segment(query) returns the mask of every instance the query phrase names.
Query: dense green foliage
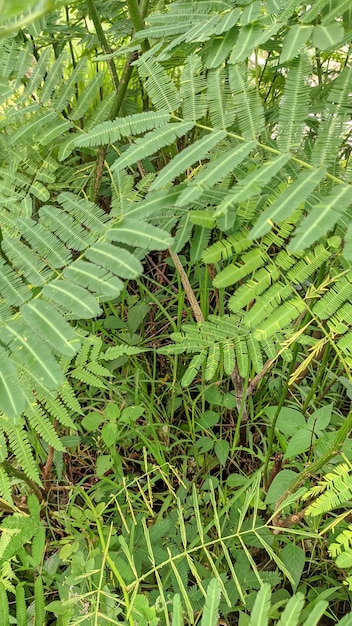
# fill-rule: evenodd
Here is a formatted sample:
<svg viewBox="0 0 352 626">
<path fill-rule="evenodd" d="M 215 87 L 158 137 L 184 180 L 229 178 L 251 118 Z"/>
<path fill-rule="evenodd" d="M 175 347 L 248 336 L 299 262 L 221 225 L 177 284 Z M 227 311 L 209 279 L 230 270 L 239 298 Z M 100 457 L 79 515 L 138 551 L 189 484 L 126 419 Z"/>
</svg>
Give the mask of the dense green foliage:
<svg viewBox="0 0 352 626">
<path fill-rule="evenodd" d="M 315 626 L 323 618 L 341 626 L 352 624 L 352 530 L 349 513 L 352 491 L 351 403 L 352 325 L 351 49 L 352 9 L 347 0 L 318 0 L 311 4 L 282 0 L 112 1 L 108 0 L 0 1 L 0 213 L 0 511 L 0 624 L 165 626 L 235 624 L 242 626 Z"/>
</svg>

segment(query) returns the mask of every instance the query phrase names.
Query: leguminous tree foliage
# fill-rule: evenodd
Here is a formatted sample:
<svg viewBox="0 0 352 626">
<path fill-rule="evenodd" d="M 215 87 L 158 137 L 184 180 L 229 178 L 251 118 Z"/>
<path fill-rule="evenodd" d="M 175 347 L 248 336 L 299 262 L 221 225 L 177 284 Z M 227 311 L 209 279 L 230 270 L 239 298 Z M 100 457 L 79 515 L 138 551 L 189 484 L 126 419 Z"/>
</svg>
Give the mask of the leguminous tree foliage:
<svg viewBox="0 0 352 626">
<path fill-rule="evenodd" d="M 297 341 L 310 346 L 312 356 L 329 342 L 346 368 L 352 363 L 352 257 L 350 132 L 352 72 L 350 42 L 352 7 L 344 0 L 319 0 L 311 4 L 280 0 L 197 0 L 190 2 L 101 2 L 89 0 L 48 6 L 31 1 L 23 14 L 7 9 L 0 41 L 1 149 L 0 182 L 1 240 L 0 271 L 0 392 L 2 460 L 9 445 L 29 479 L 40 483 L 27 432 L 29 427 L 55 449 L 63 449 L 52 422 L 75 428 L 73 413 L 81 411 L 67 376 L 81 348 L 90 344 L 80 329 L 79 321 L 100 316 L 103 303 L 117 300 L 125 282 L 143 274 L 143 259 L 148 251 L 171 248 L 177 253 L 189 248 L 191 263 L 202 262 L 213 267 L 214 285 L 224 299 L 225 316 L 211 316 L 204 323 L 185 326 L 162 352 L 194 354 L 181 383 L 190 384 L 202 366 L 208 381 L 216 377 L 219 367 L 229 376 L 237 366 L 240 377 L 247 381 L 280 356 L 290 359 L 290 346 Z M 91 356 L 87 347 L 84 357 L 96 363 L 92 376 L 106 373 L 103 350 Z M 7 473 L 0 467 L 0 493 L 11 498 Z"/>
</svg>

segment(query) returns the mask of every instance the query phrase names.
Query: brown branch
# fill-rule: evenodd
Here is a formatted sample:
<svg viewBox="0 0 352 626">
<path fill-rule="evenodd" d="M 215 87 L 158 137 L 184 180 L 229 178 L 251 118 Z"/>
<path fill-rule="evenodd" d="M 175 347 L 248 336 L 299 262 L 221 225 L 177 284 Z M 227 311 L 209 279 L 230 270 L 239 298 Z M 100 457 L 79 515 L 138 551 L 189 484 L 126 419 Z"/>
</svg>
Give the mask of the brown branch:
<svg viewBox="0 0 352 626">
<path fill-rule="evenodd" d="M 238 412 L 241 416 L 241 423 L 248 421 L 248 414 L 246 406 L 243 400 L 243 380 L 240 375 L 236 364 L 231 374 L 231 379 L 233 383 L 235 389 L 236 395 L 236 405 Z"/>
<path fill-rule="evenodd" d="M 180 276 L 181 281 L 195 318 L 197 322 L 205 322 L 204 317 L 189 281 L 188 277 L 185 271 L 177 254 L 170 249 L 169 250 L 170 255 Z"/>
<path fill-rule="evenodd" d="M 257 386 L 267 372 L 274 363 L 274 360 L 270 359 L 268 359 L 264 365 L 262 369 L 253 379 L 249 384 L 246 392 L 246 396 L 248 397 L 254 394 Z"/>
<path fill-rule="evenodd" d="M 49 446 L 47 459 L 45 464 L 42 468 L 42 482 L 45 483 L 49 478 L 53 461 L 54 455 L 54 448 L 51 446 Z"/>
</svg>

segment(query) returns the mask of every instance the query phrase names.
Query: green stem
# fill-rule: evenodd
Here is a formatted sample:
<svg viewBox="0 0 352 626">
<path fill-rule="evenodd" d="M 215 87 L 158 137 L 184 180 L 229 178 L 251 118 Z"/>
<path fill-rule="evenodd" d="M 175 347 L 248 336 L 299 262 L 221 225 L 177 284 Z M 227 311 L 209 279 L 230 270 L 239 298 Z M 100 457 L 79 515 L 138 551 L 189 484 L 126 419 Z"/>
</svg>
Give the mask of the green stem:
<svg viewBox="0 0 352 626">
<path fill-rule="evenodd" d="M 149 5 L 149 0 L 140 0 L 140 12 L 142 16 L 143 20 L 144 19 L 148 11 Z"/>
<path fill-rule="evenodd" d="M 326 367 L 330 353 L 330 349 L 331 347 L 329 343 L 325 348 L 322 360 L 321 361 L 319 369 L 313 381 L 312 385 L 308 394 L 304 402 L 302 409 L 302 413 L 304 414 L 309 406 L 310 402 L 314 395 L 317 389 L 326 370 Z"/>
<path fill-rule="evenodd" d="M 105 55 L 110 55 L 112 51 L 111 50 L 105 35 L 102 25 L 101 21 L 100 16 L 96 7 L 94 0 L 86 0 L 87 5 L 89 14 L 94 24 L 95 30 L 103 51 Z M 119 85 L 119 81 L 114 61 L 112 58 L 108 58 L 107 63 L 111 77 L 112 82 L 115 90 L 117 92 Z"/>
<path fill-rule="evenodd" d="M 129 10 L 130 17 L 134 27 L 134 29 L 136 32 L 143 29 L 144 28 L 144 24 L 142 15 L 140 11 L 140 8 L 138 3 L 137 0 L 127 0 L 128 12 Z"/>
<path fill-rule="evenodd" d="M 120 572 L 111 556 L 109 555 L 108 546 L 105 540 L 102 526 L 94 504 L 87 493 L 80 487 L 79 491 L 81 495 L 86 502 L 93 514 L 103 554 L 122 591 L 124 598 L 126 609 L 126 615 L 129 615 L 128 619 L 128 623 L 130 626 L 134 626 L 134 622 L 131 613 L 131 604 L 126 585 Z"/>
<path fill-rule="evenodd" d="M 119 114 L 122 107 L 127 90 L 134 68 L 131 63 L 137 58 L 133 52 L 126 61 L 121 77 L 119 82 L 116 74 L 117 82 L 113 80 L 116 94 L 109 117 L 110 120 L 114 120 Z M 107 151 L 107 145 L 99 147 L 96 161 L 94 178 L 91 196 L 91 199 L 96 203 L 98 196 L 104 169 L 105 158 Z M 135 31 L 140 30 L 144 28 L 144 18 L 148 9 L 148 1 L 143 1 L 140 11 L 136 0 L 127 0 L 128 8 Z M 97 34 L 103 48 L 103 41 L 99 36 L 99 32 L 102 32 L 106 45 L 108 45 L 103 31 L 102 30 L 100 19 L 95 7 L 94 0 L 87 0 L 88 6 L 93 5 L 97 18 L 97 24 L 94 20 L 92 11 L 92 18 L 94 22 Z M 149 44 L 146 39 L 141 45 L 143 51 L 149 48 Z M 111 58 L 110 60 L 116 73 L 116 68 Z"/>
<path fill-rule="evenodd" d="M 135 32 L 137 32 L 144 29 L 144 18 L 146 15 L 148 8 L 148 2 L 144 1 L 140 7 L 137 0 L 127 0 L 128 9 L 130 16 Z M 141 42 L 141 47 L 143 52 L 150 48 L 149 43 L 147 39 Z"/>
<path fill-rule="evenodd" d="M 109 117 L 110 120 L 114 120 L 118 115 L 121 109 L 131 76 L 134 68 L 130 65 L 134 59 L 133 55 L 127 59 L 116 93 Z M 95 167 L 95 171 L 91 197 L 92 201 L 96 202 L 98 197 L 99 191 L 104 170 L 105 159 L 108 145 L 99 146 Z"/>
</svg>

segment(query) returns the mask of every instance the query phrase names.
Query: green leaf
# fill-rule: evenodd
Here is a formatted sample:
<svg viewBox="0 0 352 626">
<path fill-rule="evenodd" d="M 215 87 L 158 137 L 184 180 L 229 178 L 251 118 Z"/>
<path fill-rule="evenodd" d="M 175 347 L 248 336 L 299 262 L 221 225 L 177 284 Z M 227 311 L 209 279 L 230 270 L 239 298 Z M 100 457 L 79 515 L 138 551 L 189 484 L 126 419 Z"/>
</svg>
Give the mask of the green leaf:
<svg viewBox="0 0 352 626">
<path fill-rule="evenodd" d="M 7 532 L 10 536 L 10 540 L 1 551 L 0 564 L 3 565 L 6 561 L 10 561 L 26 543 L 30 542 L 38 527 L 38 522 L 30 517 L 31 516 L 16 513 L 2 522 L 1 527 L 2 533 Z M 8 626 L 10 622 L 6 622 Z M 2 603 L 1 608 L 3 609 Z"/>
<path fill-rule="evenodd" d="M 300 620 L 300 613 L 303 607 L 304 603 L 304 597 L 303 593 L 298 593 L 292 597 L 287 604 L 284 611 L 281 615 L 280 619 L 277 623 L 277 626 L 297 626 Z"/>
<path fill-rule="evenodd" d="M 45 601 L 43 581 L 40 574 L 36 579 L 34 585 L 35 612 L 35 626 L 43 626 L 46 620 L 45 613 Z"/>
<path fill-rule="evenodd" d="M 344 30 L 343 25 L 336 22 L 328 25 L 320 25 L 314 26 L 312 38 L 313 44 L 319 50 L 326 50 L 327 48 L 334 47 L 339 43 L 340 43 L 344 36 Z"/>
<path fill-rule="evenodd" d="M 176 202 L 176 206 L 183 206 L 197 199 L 208 189 L 212 187 L 219 181 L 224 179 L 228 174 L 232 172 L 234 168 L 242 162 L 254 148 L 256 144 L 254 141 L 241 144 L 230 150 L 222 153 L 219 157 L 211 161 L 196 174 L 192 181 L 181 193 Z M 214 217 L 219 213 L 216 210 Z"/>
<path fill-rule="evenodd" d="M 332 229 L 341 217 L 341 215 L 348 207 L 352 200 L 352 190 L 351 186 L 343 185 L 335 187 L 332 192 L 312 208 L 304 220 L 300 224 L 295 231 L 295 235 L 289 245 L 289 250 L 295 252 L 303 250 L 307 248 L 321 238 L 325 236 L 328 231 Z"/>
<path fill-rule="evenodd" d="M 307 53 L 302 52 L 299 57 L 291 62 L 284 88 L 282 102 L 281 100 L 279 109 L 278 140 L 278 146 L 282 152 L 286 152 L 290 150 L 296 151 L 302 141 L 302 134 L 306 126 L 310 103 L 311 92 L 307 78 L 312 72 L 312 63 L 310 58 Z"/>
<path fill-rule="evenodd" d="M 350 548 L 346 548 L 345 551 L 340 554 L 336 557 L 336 564 L 339 568 L 344 569 L 352 568 L 352 549 Z"/>
<path fill-rule="evenodd" d="M 175 594 L 173 601 L 172 610 L 172 626 L 182 626 L 184 625 L 183 618 L 183 612 L 181 603 L 180 596 L 179 594 Z"/>
<path fill-rule="evenodd" d="M 330 423 L 332 414 L 333 404 L 323 406 L 315 411 L 309 418 L 307 423 L 308 427 L 315 430 L 324 431 Z"/>
<path fill-rule="evenodd" d="M 187 57 L 181 76 L 180 92 L 182 100 L 182 110 L 185 121 L 195 121 L 201 118 L 206 114 L 207 106 L 205 95 L 206 82 L 203 70 L 203 65 L 199 56 L 195 54 L 192 54 Z"/>
<path fill-rule="evenodd" d="M 290 184 L 264 212 L 249 233 L 250 239 L 256 239 L 269 232 L 273 224 L 278 224 L 291 216 L 295 209 L 306 200 L 325 175 L 324 169 L 313 169 L 309 171 L 302 171 L 296 180 Z"/>
<path fill-rule="evenodd" d="M 9 345 L 10 350 L 14 356 L 20 360 L 24 365 L 39 382 L 50 389 L 57 389 L 63 381 L 63 373 L 58 363 L 42 340 L 38 336 L 33 334 L 30 328 L 20 319 L 16 319 L 4 327 L 0 329 L 0 336 L 3 342 Z"/>
<path fill-rule="evenodd" d="M 262 27 L 258 25 L 251 25 L 253 24 L 244 26 L 239 30 L 239 34 L 235 45 L 232 51 L 229 61 L 231 63 L 237 64 L 238 63 L 245 60 L 252 52 L 255 46 L 258 39 L 262 33 Z"/>
<path fill-rule="evenodd" d="M 194 142 L 177 155 L 165 166 L 150 187 L 151 192 L 164 186 L 182 173 L 188 168 L 192 166 L 195 162 L 203 159 L 208 155 L 209 151 L 215 147 L 220 141 L 224 139 L 226 135 L 225 131 L 217 130 L 204 136 L 200 139 Z"/>
<path fill-rule="evenodd" d="M 82 119 L 84 115 L 91 105 L 97 95 L 103 83 L 104 77 L 104 72 L 98 72 L 90 79 L 87 86 L 83 90 L 79 96 L 76 103 L 73 111 L 70 116 L 70 120 L 78 120 Z"/>
<path fill-rule="evenodd" d="M 270 26 L 264 28 L 260 25 L 256 24 L 252 24 L 244 26 L 240 29 L 239 36 L 231 54 L 229 62 L 235 64 L 246 60 L 246 58 L 250 56 L 255 48 L 259 47 L 275 35 L 278 30 L 284 25 L 284 22 L 274 21 L 276 22 L 270 24 Z"/>
<path fill-rule="evenodd" d="M 169 121 L 169 114 L 160 112 L 149 111 L 116 119 L 112 121 L 105 121 L 95 126 L 85 134 L 80 134 L 75 139 L 73 144 L 77 147 L 92 147 L 117 142 L 121 137 L 139 134 L 163 125 Z"/>
<path fill-rule="evenodd" d="M 50 304 L 42 300 L 33 300 L 21 308 L 21 312 L 26 322 L 53 348 L 64 355 L 73 357 L 80 347 L 80 341 L 76 332 L 58 311 Z"/>
<path fill-rule="evenodd" d="M 291 484 L 297 477 L 297 473 L 292 470 L 284 469 L 275 476 L 270 486 L 265 499 L 265 504 L 275 504 L 281 495 L 288 489 Z"/>
<path fill-rule="evenodd" d="M 156 153 L 166 146 L 171 144 L 176 138 L 184 135 L 193 127 L 193 123 L 185 122 L 165 124 L 159 128 L 148 133 L 142 138 L 136 139 L 134 143 L 128 147 L 121 157 L 116 160 L 111 167 L 112 171 L 118 171 Z"/>
<path fill-rule="evenodd" d="M 113 464 L 113 460 L 111 456 L 109 455 L 99 455 L 97 459 L 96 466 L 96 472 L 97 476 L 102 476 L 111 468 Z"/>
<path fill-rule="evenodd" d="M 269 583 L 264 583 L 261 587 L 259 591 L 256 595 L 254 605 L 250 617 L 249 626 L 267 626 L 269 621 L 268 618 L 269 608 L 270 610 L 271 590 Z"/>
<path fill-rule="evenodd" d="M 263 104 L 256 89 L 250 85 L 250 80 L 246 66 L 244 64 L 240 65 L 234 65 L 229 68 L 229 80 L 235 105 L 238 123 L 243 137 L 248 140 L 255 140 L 260 133 L 264 130 L 265 124 Z"/>
<path fill-rule="evenodd" d="M 25 407 L 25 398 L 19 382 L 15 366 L 8 356 L 4 349 L 0 346 L 0 357 L 1 361 L 0 378 L 0 409 L 10 418 L 16 418 L 22 413 Z"/>
<path fill-rule="evenodd" d="M 58 138 L 71 128 L 73 127 L 73 123 L 69 121 L 64 120 L 56 119 L 53 124 L 48 126 L 49 127 L 44 127 L 44 130 L 38 134 L 38 138 L 40 145 L 46 146 L 53 143 L 55 139 L 57 140 Z"/>
<path fill-rule="evenodd" d="M 215 453 L 219 461 L 221 466 L 224 467 L 226 464 L 228 458 L 230 447 L 229 442 L 224 439 L 220 439 L 216 441 L 214 448 Z"/>
<path fill-rule="evenodd" d="M 104 442 L 107 447 L 110 447 L 116 444 L 118 435 L 117 424 L 112 422 L 105 423 L 101 431 L 102 438 Z"/>
<path fill-rule="evenodd" d="M 149 250 L 163 250 L 171 246 L 173 242 L 173 239 L 169 233 L 151 224 L 133 219 L 124 218 L 121 222 L 107 232 L 107 237 L 113 241 L 118 241 L 136 247 L 140 247 Z"/>
<path fill-rule="evenodd" d="M 226 33 L 222 38 L 214 37 L 209 43 L 207 47 L 207 54 L 206 58 L 205 63 L 206 68 L 210 69 L 219 67 L 230 53 L 235 43 L 238 36 L 238 28 L 234 27 L 229 30 Z"/>
<path fill-rule="evenodd" d="M 0 626 L 9 626 L 10 622 L 10 618 L 9 605 L 8 601 L 7 592 L 3 582 L 1 580 L 0 583 L 0 604 L 1 608 L 0 615 Z M 0 34 L 1 36 L 1 32 L 0 30 Z"/>
<path fill-rule="evenodd" d="M 198 372 L 206 358 L 207 351 L 203 349 L 199 354 L 194 355 L 188 367 L 181 380 L 181 387 L 185 387 L 189 386 L 196 376 Z"/>
<path fill-rule="evenodd" d="M 18 583 L 16 586 L 16 593 L 15 597 L 16 609 L 16 614 L 17 626 L 27 626 L 27 616 L 24 587 L 25 583 Z"/>
<path fill-rule="evenodd" d="M 67 311 L 70 319 L 90 319 L 99 315 L 101 310 L 97 301 L 87 290 L 67 280 L 58 279 L 45 286 L 42 291 L 44 297 L 50 300 Z"/>
<path fill-rule="evenodd" d="M 63 273 L 64 277 L 77 284 L 88 289 L 97 295 L 112 299 L 116 298 L 121 292 L 123 288 L 123 282 L 116 276 L 107 269 L 92 263 L 80 260 L 78 260 L 65 269 Z"/>
<path fill-rule="evenodd" d="M 300 547 L 291 542 L 286 544 L 281 553 L 281 558 L 284 564 L 290 573 L 294 583 L 293 587 L 293 591 L 296 591 L 298 585 L 304 568 L 305 562 L 305 555 L 304 550 Z"/>
<path fill-rule="evenodd" d="M 11 506 L 15 506 L 13 502 L 12 493 L 12 486 L 10 482 L 10 478 L 4 469 L 0 465 L 0 497 Z M 7 448 L 1 452 L 5 452 L 4 459 L 7 455 Z"/>
<path fill-rule="evenodd" d="M 310 446 L 314 440 L 311 430 L 307 428 L 302 428 L 293 435 L 289 442 L 285 453 L 283 459 L 284 460 L 295 457 L 299 455 L 308 450 Z"/>
<path fill-rule="evenodd" d="M 237 203 L 248 199 L 261 193 L 262 189 L 286 164 L 291 157 L 287 154 L 283 154 L 271 161 L 267 161 L 262 165 L 257 167 L 242 179 L 240 178 L 237 184 L 231 189 L 229 194 L 225 198 L 219 205 L 215 213 L 216 216 L 221 215 L 223 211 Z"/>
<path fill-rule="evenodd" d="M 221 592 L 221 588 L 219 583 L 217 579 L 212 579 L 207 587 L 207 591 L 206 596 L 203 612 L 202 619 L 199 626 L 216 626 L 218 622 L 218 615 L 220 599 Z"/>
<path fill-rule="evenodd" d="M 301 51 L 312 31 L 312 26 L 306 26 L 299 24 L 294 24 L 289 30 L 284 39 L 283 44 L 282 51 L 280 57 L 280 63 L 285 63 L 290 60 L 296 57 Z"/>
<path fill-rule="evenodd" d="M 295 434 L 297 430 L 306 427 L 306 421 L 302 413 L 301 414 L 298 410 L 287 407 L 283 407 L 280 412 L 277 419 L 276 424 L 276 428 L 286 435 L 291 436 Z M 273 417 L 276 411 L 277 407 L 268 407 L 264 412 L 271 418 Z"/>
<path fill-rule="evenodd" d="M 151 55 L 146 53 L 140 57 L 136 63 L 140 77 L 145 79 L 144 86 L 150 98 L 156 109 L 170 113 L 178 109 L 180 105 L 180 100 L 179 93 L 173 81 L 170 76 L 162 66 Z"/>
<path fill-rule="evenodd" d="M 311 611 L 304 623 L 303 626 L 317 626 L 321 623 L 320 619 L 323 615 L 325 612 L 327 608 L 329 603 L 326 601 L 322 600 L 317 602 Z"/>
<path fill-rule="evenodd" d="M 136 257 L 127 250 L 123 248 L 119 248 L 112 244 L 106 242 L 102 242 L 94 245 L 86 251 L 85 256 L 91 261 L 101 266 L 123 278 L 133 279 L 142 273 L 143 269 L 142 265 Z"/>
<path fill-rule="evenodd" d="M 202 210 L 198 211 L 196 210 L 194 211 L 190 211 L 189 215 L 189 219 L 190 223 L 201 227 L 210 229 L 214 228 L 215 224 L 214 212 L 210 210 Z"/>
<path fill-rule="evenodd" d="M 101 414 L 96 412 L 92 412 L 87 415 L 83 418 L 81 423 L 85 430 L 89 431 L 89 432 L 97 430 L 100 425 L 104 420 L 104 418 Z"/>
</svg>

